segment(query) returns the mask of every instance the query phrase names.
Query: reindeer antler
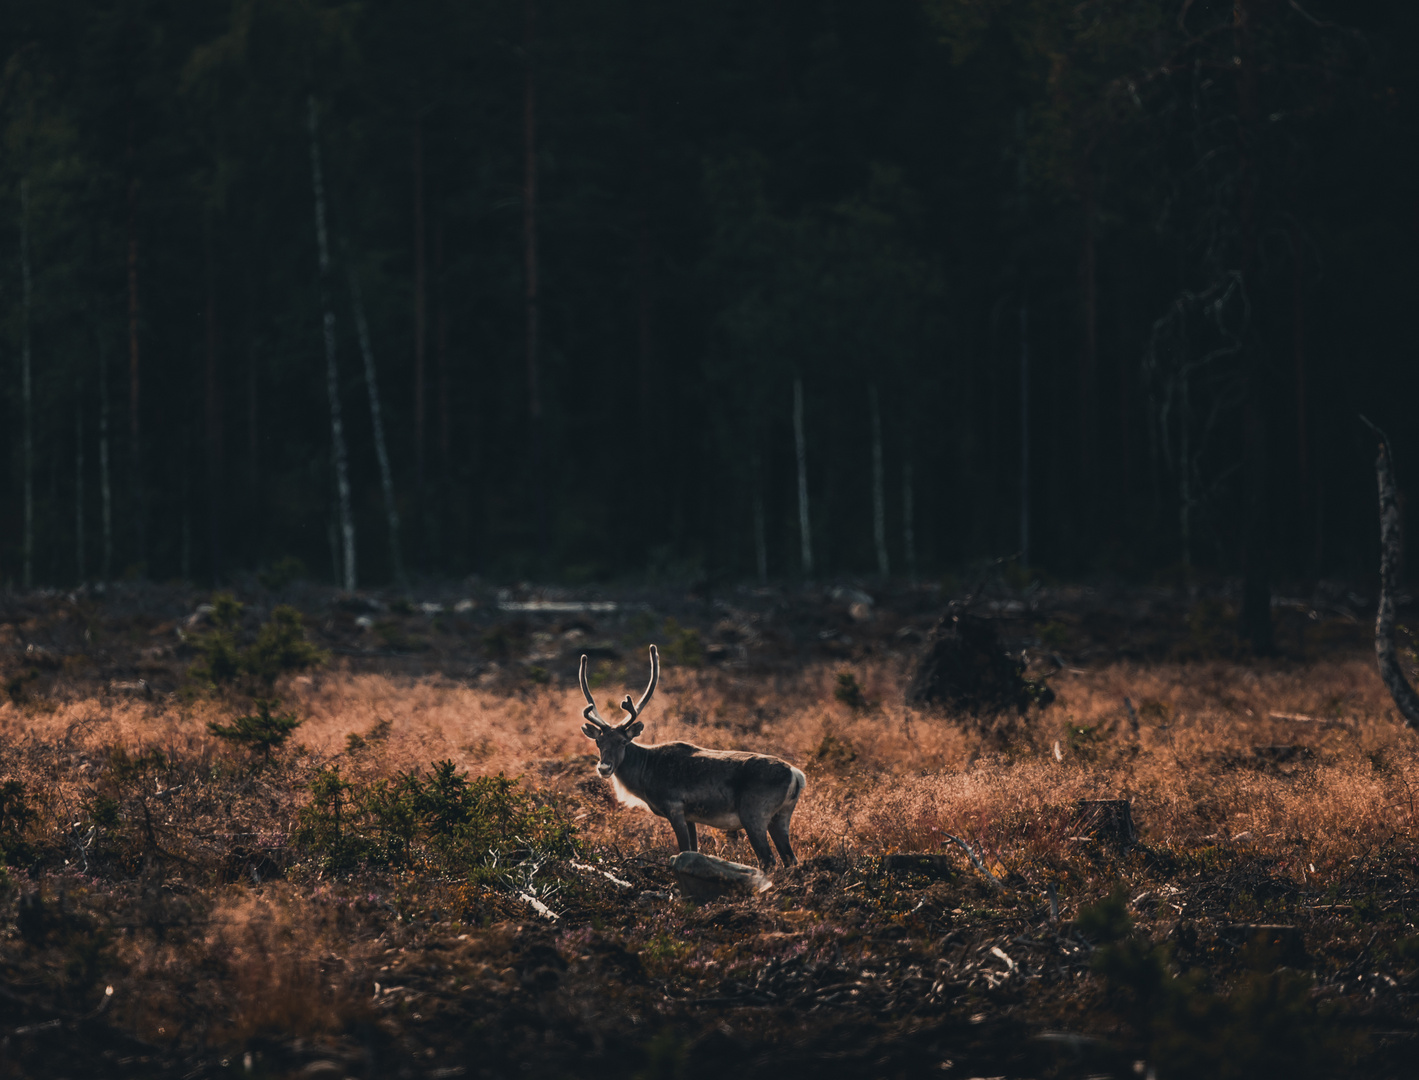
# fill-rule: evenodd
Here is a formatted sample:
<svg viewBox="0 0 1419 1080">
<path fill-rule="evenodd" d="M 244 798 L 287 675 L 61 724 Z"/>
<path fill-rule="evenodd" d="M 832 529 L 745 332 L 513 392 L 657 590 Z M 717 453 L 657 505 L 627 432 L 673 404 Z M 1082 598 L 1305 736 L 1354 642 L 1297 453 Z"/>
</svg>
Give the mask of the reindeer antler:
<svg viewBox="0 0 1419 1080">
<path fill-rule="evenodd" d="M 636 720 L 650 700 L 656 688 L 658 681 L 659 668 L 657 648 L 653 643 L 650 647 L 651 674 L 649 683 L 639 702 L 634 704 L 629 694 L 620 706 L 624 711 L 630 714 L 629 718 L 623 722 L 623 726 Z"/>
<path fill-rule="evenodd" d="M 588 703 L 583 712 L 584 719 L 599 726 L 603 729 L 609 730 L 610 726 L 600 717 L 593 697 L 590 690 L 587 673 L 588 669 L 588 656 L 583 654 L 580 661 L 579 680 L 582 691 Z"/>
</svg>

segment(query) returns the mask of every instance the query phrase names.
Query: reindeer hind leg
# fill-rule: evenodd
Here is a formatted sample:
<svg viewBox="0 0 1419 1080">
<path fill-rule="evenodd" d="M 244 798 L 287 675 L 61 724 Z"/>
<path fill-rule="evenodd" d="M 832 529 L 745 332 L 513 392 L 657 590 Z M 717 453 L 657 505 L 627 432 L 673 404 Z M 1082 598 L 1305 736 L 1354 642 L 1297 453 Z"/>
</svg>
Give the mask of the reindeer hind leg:
<svg viewBox="0 0 1419 1080">
<path fill-rule="evenodd" d="M 783 860 L 785 866 L 794 866 L 797 861 L 790 842 L 789 827 L 794 806 L 790 805 L 781 809 L 772 817 L 767 826 L 768 833 Z"/>
</svg>

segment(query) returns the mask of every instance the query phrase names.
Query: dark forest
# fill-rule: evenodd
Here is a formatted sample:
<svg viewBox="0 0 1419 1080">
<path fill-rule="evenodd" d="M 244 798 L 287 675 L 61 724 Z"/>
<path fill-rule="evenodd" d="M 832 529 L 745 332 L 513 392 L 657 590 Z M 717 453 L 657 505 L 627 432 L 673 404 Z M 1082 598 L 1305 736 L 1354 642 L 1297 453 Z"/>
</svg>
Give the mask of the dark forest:
<svg viewBox="0 0 1419 1080">
<path fill-rule="evenodd" d="M 1406 421 L 1419 387 L 1413 362 L 1416 130 L 1415 7 L 1403 3 L 907 0 L 659 5 L 638 0 L 363 3 L 10 1 L 2 9 L 4 157 L 0 180 L 5 424 L 0 578 L 21 587 L 123 577 L 220 582 L 257 569 L 355 586 L 453 574 L 589 582 L 646 575 L 659 581 L 934 574 L 1010 554 L 1057 575 L 1244 575 L 1254 625 L 1272 581 L 1372 574 L 1377 558 L 1370 419 L 1394 438 L 1401 486 L 1419 465 Z"/>
</svg>

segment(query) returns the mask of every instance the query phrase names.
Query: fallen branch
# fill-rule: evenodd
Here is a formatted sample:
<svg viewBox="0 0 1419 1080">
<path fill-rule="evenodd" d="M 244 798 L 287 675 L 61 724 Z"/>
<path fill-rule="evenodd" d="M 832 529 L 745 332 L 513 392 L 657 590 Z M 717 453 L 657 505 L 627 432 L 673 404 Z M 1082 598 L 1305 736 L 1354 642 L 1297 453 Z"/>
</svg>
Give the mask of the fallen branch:
<svg viewBox="0 0 1419 1080">
<path fill-rule="evenodd" d="M 990 871 L 981 858 L 966 842 L 951 834 L 943 834 L 945 839 L 955 843 L 966 853 L 969 859 L 990 885 L 998 891 L 1004 889 L 1003 883 Z"/>
</svg>

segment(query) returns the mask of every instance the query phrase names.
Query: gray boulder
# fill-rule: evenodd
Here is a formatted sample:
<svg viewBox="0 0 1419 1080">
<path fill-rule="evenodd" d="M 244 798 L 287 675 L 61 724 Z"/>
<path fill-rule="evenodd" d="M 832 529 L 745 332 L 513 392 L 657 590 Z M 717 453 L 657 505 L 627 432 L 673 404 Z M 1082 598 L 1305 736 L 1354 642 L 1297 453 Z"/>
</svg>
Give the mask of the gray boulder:
<svg viewBox="0 0 1419 1080">
<path fill-rule="evenodd" d="M 702 902 L 728 896 L 752 896 L 770 888 L 770 881 L 760 869 L 695 852 L 682 852 L 670 859 L 670 865 L 682 893 L 690 900 Z"/>
</svg>

